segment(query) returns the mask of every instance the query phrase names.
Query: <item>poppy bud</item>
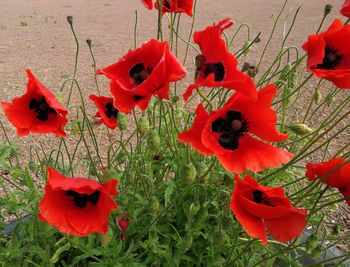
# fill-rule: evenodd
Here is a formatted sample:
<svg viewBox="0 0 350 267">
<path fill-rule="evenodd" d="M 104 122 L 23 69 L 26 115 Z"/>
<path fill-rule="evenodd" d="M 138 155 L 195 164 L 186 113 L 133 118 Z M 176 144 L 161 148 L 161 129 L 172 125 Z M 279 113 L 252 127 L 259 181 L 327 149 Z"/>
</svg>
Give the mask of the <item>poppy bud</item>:
<svg viewBox="0 0 350 267">
<path fill-rule="evenodd" d="M 113 231 L 109 226 L 108 231 L 105 235 L 100 235 L 101 246 L 104 247 L 108 246 L 108 244 L 112 241 L 113 235 Z"/>
<path fill-rule="evenodd" d="M 311 252 L 311 256 L 314 258 L 316 258 L 320 256 L 323 251 L 323 249 L 321 245 L 319 245 L 315 247 Z"/>
<path fill-rule="evenodd" d="M 179 98 L 179 96 L 175 95 L 173 98 L 173 100 L 174 102 L 178 102 Z"/>
<path fill-rule="evenodd" d="M 316 104 L 320 104 L 320 103 L 322 99 L 322 95 L 320 91 L 321 90 L 317 90 L 314 95 L 314 99 L 316 103 Z"/>
<path fill-rule="evenodd" d="M 281 81 L 286 81 L 288 77 L 288 75 L 291 69 L 291 65 L 289 64 L 287 64 L 283 69 L 281 72 L 279 79 Z"/>
<path fill-rule="evenodd" d="M 192 236 L 186 236 L 181 242 L 179 246 L 179 247 L 182 251 L 186 251 L 190 249 L 192 246 L 193 240 Z"/>
<path fill-rule="evenodd" d="M 148 133 L 150 128 L 149 122 L 147 118 L 145 117 L 141 117 L 141 118 L 138 123 L 138 131 L 142 136 Z"/>
<path fill-rule="evenodd" d="M 195 166 L 191 163 L 185 165 L 183 171 L 183 178 L 186 183 L 190 184 L 195 180 L 197 173 Z"/>
<path fill-rule="evenodd" d="M 53 256 L 51 257 L 50 262 L 50 263 L 54 264 L 58 262 L 60 255 L 71 248 L 71 244 L 70 243 L 66 243 L 65 245 L 57 249 Z"/>
<path fill-rule="evenodd" d="M 293 124 L 288 126 L 292 131 L 298 135 L 302 136 L 308 134 L 312 133 L 313 131 L 313 129 L 304 124 Z"/>
<path fill-rule="evenodd" d="M 74 24 L 73 23 L 73 17 L 71 16 L 67 16 L 67 20 L 70 25 Z"/>
<path fill-rule="evenodd" d="M 337 234 L 339 234 L 340 230 L 340 229 L 339 225 L 334 225 L 332 229 L 332 233 L 336 235 Z"/>
<path fill-rule="evenodd" d="M 90 48 L 92 44 L 92 40 L 91 39 L 87 39 L 86 42 L 87 43 Z"/>
<path fill-rule="evenodd" d="M 154 196 L 153 196 L 150 201 L 150 209 L 152 214 L 156 214 L 158 212 L 160 204 L 159 203 L 158 199 Z"/>
<path fill-rule="evenodd" d="M 130 222 L 130 217 L 125 214 L 123 214 L 119 216 L 116 221 L 117 226 L 121 232 L 121 234 L 120 239 L 124 241 L 126 238 L 126 232 Z"/>
<path fill-rule="evenodd" d="M 296 71 L 295 69 L 289 74 L 288 79 L 288 87 L 293 88 L 295 88 L 297 86 L 298 80 L 298 76 Z"/>
<path fill-rule="evenodd" d="M 190 215 L 191 216 L 195 216 L 198 212 L 200 210 L 201 206 L 199 202 L 200 201 L 196 201 L 193 203 L 191 203 L 189 211 Z"/>
<path fill-rule="evenodd" d="M 156 130 L 152 130 L 154 131 L 151 131 L 148 137 L 147 141 L 148 145 L 151 148 L 149 149 L 155 150 L 159 147 L 161 139 L 160 141 L 160 138 L 158 132 Z"/>
<path fill-rule="evenodd" d="M 118 127 L 120 130 L 121 131 L 125 131 L 127 128 L 128 124 L 127 117 L 126 115 L 122 113 L 118 113 L 117 118 L 118 123 Z"/>
<path fill-rule="evenodd" d="M 207 183 L 209 177 L 207 173 L 208 169 L 208 167 L 206 163 L 204 162 L 200 162 L 197 166 L 198 176 L 200 180 L 200 182 L 205 184 L 206 183 Z"/>
<path fill-rule="evenodd" d="M 243 49 L 242 47 L 243 53 L 245 56 L 248 55 L 251 50 L 250 48 L 251 46 L 251 41 L 246 41 L 243 45 Z"/>
<path fill-rule="evenodd" d="M 224 241 L 225 232 L 223 230 L 219 229 L 220 230 L 215 231 L 213 237 L 213 239 L 214 245 L 218 245 L 219 246 L 223 245 Z"/>
<path fill-rule="evenodd" d="M 318 243 L 318 239 L 316 235 L 317 234 L 311 234 L 307 240 L 306 243 L 306 250 L 308 251 L 312 251 L 315 247 L 316 249 L 316 247 Z"/>
<path fill-rule="evenodd" d="M 330 14 L 331 11 L 333 7 L 331 4 L 327 4 L 325 7 L 324 11 L 324 15 L 327 16 L 329 14 Z"/>
</svg>

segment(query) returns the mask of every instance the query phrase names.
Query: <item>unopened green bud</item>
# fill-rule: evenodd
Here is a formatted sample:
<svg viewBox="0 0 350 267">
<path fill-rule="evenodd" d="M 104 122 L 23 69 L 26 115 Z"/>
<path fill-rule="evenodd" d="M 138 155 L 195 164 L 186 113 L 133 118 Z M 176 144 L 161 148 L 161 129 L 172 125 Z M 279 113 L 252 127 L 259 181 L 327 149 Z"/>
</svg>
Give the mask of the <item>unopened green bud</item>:
<svg viewBox="0 0 350 267">
<path fill-rule="evenodd" d="M 182 251 L 186 251 L 190 249 L 192 246 L 193 240 L 192 236 L 186 236 L 181 242 L 179 246 L 179 247 Z"/>
<path fill-rule="evenodd" d="M 288 77 L 288 87 L 293 88 L 295 88 L 297 86 L 298 80 L 298 76 L 296 70 L 294 70 L 291 72 L 290 73 Z"/>
<path fill-rule="evenodd" d="M 153 196 L 150 201 L 150 210 L 152 214 L 156 214 L 158 212 L 160 205 L 158 199 L 154 196 Z"/>
<path fill-rule="evenodd" d="M 339 225 L 334 225 L 332 229 L 332 233 L 336 235 L 337 234 L 339 234 L 340 230 L 340 229 Z"/>
<path fill-rule="evenodd" d="M 149 131 L 150 128 L 149 121 L 146 117 L 141 117 L 141 118 L 138 123 L 138 130 L 141 135 L 146 135 Z"/>
<path fill-rule="evenodd" d="M 287 64 L 283 69 L 281 72 L 279 80 L 282 81 L 286 81 L 288 77 L 288 75 L 291 69 L 291 65 L 289 64 Z"/>
<path fill-rule="evenodd" d="M 113 231 L 109 226 L 108 231 L 105 235 L 100 235 L 101 246 L 104 247 L 108 246 L 112 240 L 113 238 Z"/>
<path fill-rule="evenodd" d="M 207 183 L 209 177 L 208 172 L 207 174 L 209 167 L 208 169 L 208 165 L 204 162 L 200 162 L 197 167 L 198 175 L 199 178 L 201 183 Z"/>
<path fill-rule="evenodd" d="M 157 131 L 155 130 L 154 130 L 150 132 L 148 136 L 147 142 L 149 147 L 153 150 L 155 150 L 159 147 L 160 143 L 161 142 L 160 137 Z"/>
<path fill-rule="evenodd" d="M 313 129 L 304 124 L 293 124 L 288 126 L 292 131 L 298 135 L 302 136 L 305 135 L 309 134 L 313 132 Z"/>
<path fill-rule="evenodd" d="M 321 245 L 317 245 L 311 252 L 311 256 L 314 258 L 316 258 L 320 256 L 323 251 L 323 249 Z"/>
<path fill-rule="evenodd" d="M 91 39 L 87 39 L 86 42 L 90 48 L 92 45 L 92 40 Z"/>
<path fill-rule="evenodd" d="M 325 7 L 324 12 L 324 14 L 326 17 L 329 13 L 330 15 L 330 13 L 332 10 L 333 6 L 331 4 L 327 4 Z"/>
<path fill-rule="evenodd" d="M 50 262 L 54 264 L 58 262 L 60 255 L 71 248 L 71 244 L 70 243 L 66 243 L 65 245 L 57 249 L 53 256 L 51 257 Z"/>
<path fill-rule="evenodd" d="M 201 206 L 199 202 L 200 201 L 196 201 L 193 203 L 191 203 L 190 207 L 189 212 L 191 216 L 195 216 L 198 212 L 200 210 Z"/>
<path fill-rule="evenodd" d="M 321 90 L 317 90 L 314 95 L 314 99 L 316 103 L 316 104 L 320 104 L 320 103 L 322 99 L 322 95 L 320 91 Z"/>
<path fill-rule="evenodd" d="M 306 243 L 306 250 L 308 251 L 312 251 L 318 244 L 318 239 L 316 235 L 317 234 L 311 234 L 307 240 Z"/>
<path fill-rule="evenodd" d="M 219 229 L 220 230 L 215 231 L 213 237 L 213 241 L 215 246 L 216 245 L 220 246 L 224 243 L 224 239 L 225 233 L 223 230 Z"/>
<path fill-rule="evenodd" d="M 183 179 L 184 179 L 186 183 L 191 184 L 195 180 L 197 173 L 195 166 L 191 163 L 190 163 L 186 165 L 185 164 L 183 171 Z"/>
<path fill-rule="evenodd" d="M 118 127 L 120 130 L 121 131 L 125 131 L 127 129 L 128 123 L 127 119 L 127 115 L 119 112 L 117 116 L 118 126 Z"/>
</svg>

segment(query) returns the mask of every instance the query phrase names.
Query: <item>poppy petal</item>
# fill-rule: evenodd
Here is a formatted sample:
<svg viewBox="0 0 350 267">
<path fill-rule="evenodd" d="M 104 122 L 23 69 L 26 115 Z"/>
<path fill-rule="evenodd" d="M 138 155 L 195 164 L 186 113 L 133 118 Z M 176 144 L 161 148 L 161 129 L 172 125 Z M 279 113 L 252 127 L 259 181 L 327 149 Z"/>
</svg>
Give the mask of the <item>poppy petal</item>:
<svg viewBox="0 0 350 267">
<path fill-rule="evenodd" d="M 182 132 L 178 134 L 177 139 L 182 143 L 190 143 L 193 149 L 194 149 L 205 155 L 211 155 L 213 154 L 211 150 L 206 147 L 202 142 L 201 134 L 209 116 L 204 107 L 202 104 L 199 104 L 196 109 L 196 116 L 193 123 L 192 128 L 186 131 Z"/>
</svg>

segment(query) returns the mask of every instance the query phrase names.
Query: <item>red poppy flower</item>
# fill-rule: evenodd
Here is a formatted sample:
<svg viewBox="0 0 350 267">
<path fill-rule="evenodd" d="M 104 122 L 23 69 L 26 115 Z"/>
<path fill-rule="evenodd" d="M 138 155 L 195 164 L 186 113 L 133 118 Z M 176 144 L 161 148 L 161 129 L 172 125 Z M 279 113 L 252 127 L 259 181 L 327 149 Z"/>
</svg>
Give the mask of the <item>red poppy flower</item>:
<svg viewBox="0 0 350 267">
<path fill-rule="evenodd" d="M 337 188 L 344 196 L 347 200 L 348 205 L 350 205 L 350 163 L 344 164 L 347 160 L 340 158 L 334 158 L 326 162 L 314 163 L 308 163 L 306 166 L 307 170 L 306 173 L 306 177 L 310 180 L 320 179 L 326 184 L 333 187 Z"/>
<path fill-rule="evenodd" d="M 303 45 L 303 49 L 308 53 L 307 67 L 316 77 L 323 78 L 330 81 L 339 88 L 350 88 L 350 45 L 349 47 L 350 39 L 350 25 L 343 25 L 339 19 L 336 19 L 328 29 L 328 30 L 319 34 L 309 36 L 307 42 Z"/>
<path fill-rule="evenodd" d="M 66 116 L 68 112 L 58 101 L 55 97 L 45 86 L 41 84 L 31 72 L 30 70 L 27 70 L 28 83 L 27 84 L 27 92 L 20 97 L 12 99 L 12 103 L 0 102 L 8 119 L 16 127 L 18 136 L 24 136 L 30 133 L 53 133 L 59 136 L 66 136 L 66 133 L 62 129 L 67 123 Z"/>
<path fill-rule="evenodd" d="M 224 107 L 208 115 L 201 103 L 196 110 L 196 116 L 192 128 L 179 134 L 178 139 L 183 143 L 190 143 L 194 149 L 205 155 L 216 155 L 226 170 L 237 173 L 241 173 L 247 170 L 256 171 L 260 171 L 268 167 L 275 167 L 288 162 L 292 158 L 292 154 L 282 149 L 278 148 L 266 143 L 267 142 L 280 142 L 286 139 L 288 135 L 280 133 L 276 130 L 277 115 L 271 107 L 271 103 L 276 92 L 276 86 L 270 85 L 259 91 L 256 102 L 249 99 L 238 93 L 234 94 L 229 100 Z"/>
<path fill-rule="evenodd" d="M 252 79 L 247 75 L 237 69 L 238 62 L 234 55 L 229 52 L 225 41 L 221 36 L 224 30 L 230 27 L 234 22 L 230 19 L 225 19 L 216 25 L 207 27 L 204 31 L 194 33 L 194 40 L 200 47 L 202 54 L 196 57 L 196 78 L 195 83 L 189 86 L 183 95 L 186 102 L 194 90 L 200 87 L 223 87 L 241 92 L 249 98 L 256 99 L 257 95 L 256 88 Z"/>
<path fill-rule="evenodd" d="M 110 197 L 117 195 L 116 187 L 117 185 L 117 180 L 113 180 L 102 185 L 96 181 L 84 178 L 67 178 L 57 172 L 48 166 L 48 181 L 45 189 L 45 193 L 39 204 L 39 211 L 38 218 L 56 227 L 62 233 L 78 236 L 84 236 L 93 233 L 99 233 L 106 234 L 108 229 L 108 218 L 112 210 L 118 209 L 117 203 Z"/>
<path fill-rule="evenodd" d="M 193 16 L 193 1 L 195 0 L 159 0 L 159 1 L 163 1 L 162 4 L 162 12 L 165 13 L 169 12 L 170 13 L 185 13 L 190 16 Z M 158 4 L 158 0 L 156 0 L 155 4 L 155 8 L 158 9 Z"/>
<path fill-rule="evenodd" d="M 147 8 L 151 10 L 153 6 L 152 0 L 142 0 L 143 3 L 146 7 Z"/>
<path fill-rule="evenodd" d="M 348 18 L 350 18 L 350 0 L 346 0 L 343 5 L 340 11 L 340 13 L 344 16 Z"/>
<path fill-rule="evenodd" d="M 89 97 L 94 103 L 98 109 L 98 111 L 95 116 L 96 118 L 100 118 L 99 123 L 98 121 L 99 124 L 103 123 L 109 128 L 113 130 L 117 127 L 117 117 L 119 112 L 113 105 L 113 98 L 112 98 L 101 96 L 90 95 Z"/>
<path fill-rule="evenodd" d="M 114 105 L 120 112 L 127 113 L 131 111 L 137 104 L 142 111 L 146 108 L 150 99 L 153 95 L 157 95 L 161 99 L 169 99 L 169 83 L 177 81 L 183 78 L 186 74 L 186 70 L 170 51 L 167 42 L 162 42 L 152 39 L 144 44 L 138 49 L 130 51 L 121 59 L 116 63 L 103 69 L 97 71 L 98 74 L 103 74 L 111 80 L 110 88 L 114 99 Z"/>
<path fill-rule="evenodd" d="M 234 186 L 230 207 L 235 216 L 250 237 L 262 239 L 262 244 L 267 245 L 267 238 L 266 229 L 277 241 L 286 242 L 299 236 L 303 230 L 307 222 L 306 218 L 307 212 L 305 209 L 298 209 L 292 206 L 288 198 L 285 196 L 283 188 L 273 188 L 260 185 L 260 184 L 250 176 L 246 175 L 242 181 L 238 176 L 235 176 L 236 183 Z"/>
</svg>

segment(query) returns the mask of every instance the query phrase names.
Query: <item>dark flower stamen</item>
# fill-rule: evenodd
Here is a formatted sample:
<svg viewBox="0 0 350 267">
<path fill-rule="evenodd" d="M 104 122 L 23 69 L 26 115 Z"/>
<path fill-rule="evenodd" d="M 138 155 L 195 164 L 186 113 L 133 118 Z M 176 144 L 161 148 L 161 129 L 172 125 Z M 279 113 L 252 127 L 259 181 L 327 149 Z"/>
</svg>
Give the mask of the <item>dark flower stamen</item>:
<svg viewBox="0 0 350 267">
<path fill-rule="evenodd" d="M 248 125 L 246 121 L 243 117 L 241 113 L 237 111 L 228 111 L 224 119 L 220 117 L 212 123 L 211 127 L 213 132 L 222 133 L 219 138 L 219 143 L 224 149 L 234 150 L 238 148 L 239 138 L 245 134 L 248 128 Z"/>
<path fill-rule="evenodd" d="M 115 117 L 113 118 L 117 118 L 119 111 L 115 108 L 111 102 L 110 102 L 105 105 L 105 113 L 108 118 Z"/>
<path fill-rule="evenodd" d="M 135 95 L 133 97 L 135 102 L 136 102 L 144 98 L 143 96 Z"/>
<path fill-rule="evenodd" d="M 264 193 L 263 192 L 259 190 L 255 190 L 253 193 L 253 202 L 260 204 L 263 204 L 268 206 L 272 206 L 269 202 L 264 196 Z"/>
<path fill-rule="evenodd" d="M 341 62 L 344 56 L 337 51 L 339 50 L 332 46 L 327 46 L 325 49 L 325 56 L 324 56 L 322 64 L 318 64 L 317 67 L 317 68 L 322 69 L 327 69 L 327 70 L 331 69 L 335 69 Z"/>
<path fill-rule="evenodd" d="M 169 9 L 171 8 L 171 5 L 168 0 L 163 0 L 163 6 Z"/>
<path fill-rule="evenodd" d="M 72 196 L 74 200 L 74 205 L 80 208 L 84 208 L 87 204 L 89 202 L 90 202 L 94 205 L 96 205 L 98 202 L 100 194 L 100 191 L 97 190 L 93 193 L 89 195 L 87 194 L 80 194 L 77 192 L 73 190 L 69 190 L 65 192 L 67 196 Z"/>
<path fill-rule="evenodd" d="M 29 108 L 35 111 L 37 114 L 36 118 L 41 121 L 45 121 L 48 120 L 48 117 L 50 113 L 57 115 L 57 113 L 54 109 L 49 106 L 44 97 L 42 97 L 39 101 L 34 98 L 29 102 Z"/>
<path fill-rule="evenodd" d="M 225 69 L 224 65 L 220 62 L 218 63 L 210 63 L 206 64 L 204 72 L 205 77 L 207 77 L 209 74 L 214 73 L 216 82 L 221 81 L 224 79 L 225 75 Z"/>
<path fill-rule="evenodd" d="M 131 68 L 129 72 L 129 76 L 135 81 L 136 85 L 143 83 L 143 81 L 147 79 L 150 74 L 151 74 L 152 70 L 151 68 L 147 68 L 147 71 L 145 68 L 143 64 L 144 63 L 138 63 Z"/>
</svg>

